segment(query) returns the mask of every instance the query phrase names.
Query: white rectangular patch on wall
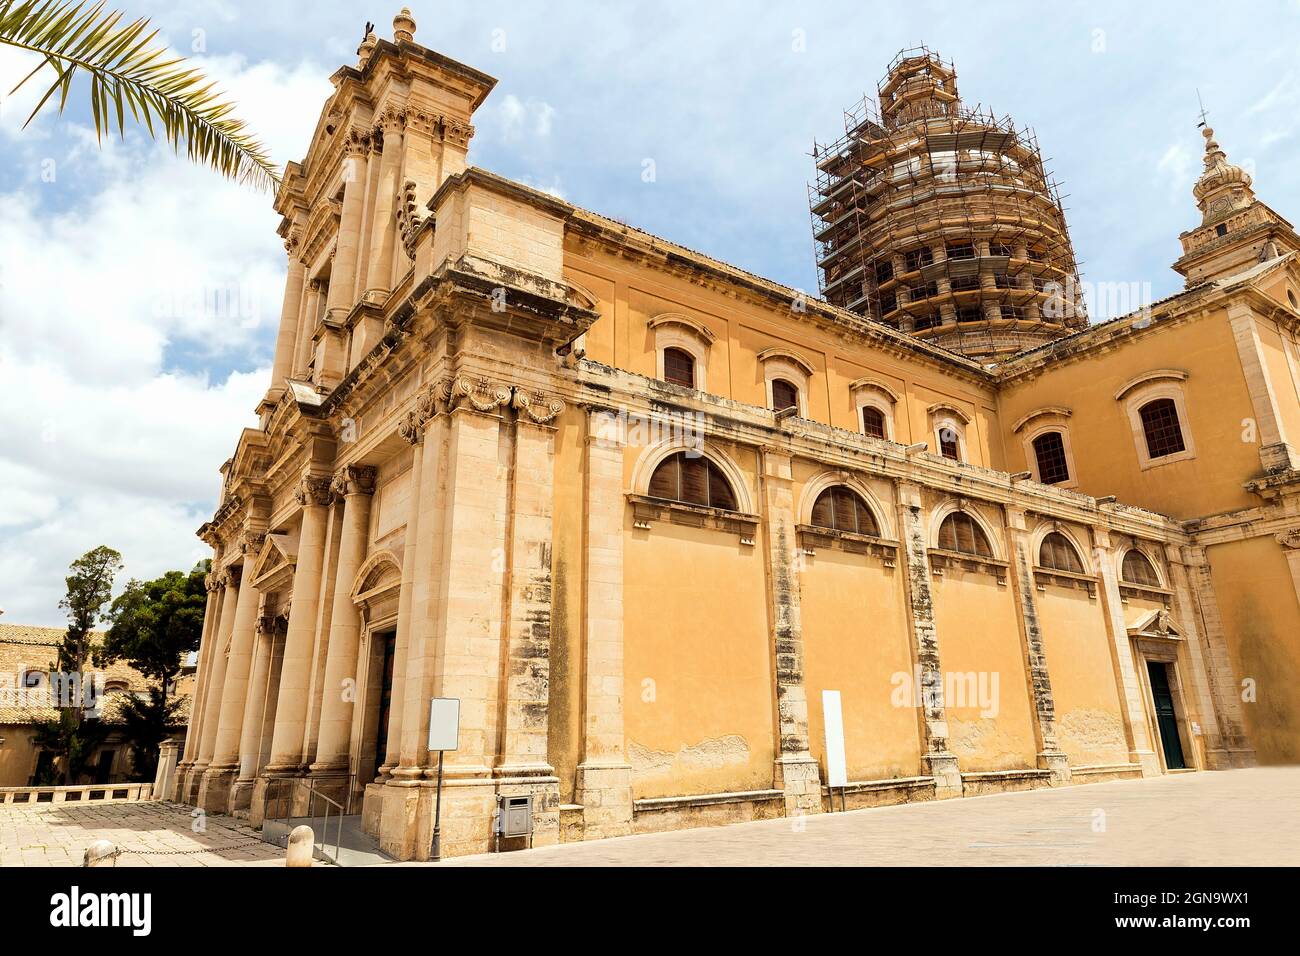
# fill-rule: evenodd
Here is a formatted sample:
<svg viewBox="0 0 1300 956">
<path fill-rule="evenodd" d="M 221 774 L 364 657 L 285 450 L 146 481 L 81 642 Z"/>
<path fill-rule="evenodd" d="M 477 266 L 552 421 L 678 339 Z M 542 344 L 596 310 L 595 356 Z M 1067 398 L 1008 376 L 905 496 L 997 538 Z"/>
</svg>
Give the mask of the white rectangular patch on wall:
<svg viewBox="0 0 1300 956">
<path fill-rule="evenodd" d="M 844 734 L 840 691 L 834 690 L 823 690 L 822 694 L 827 780 L 828 787 L 847 787 L 847 775 Z"/>
<path fill-rule="evenodd" d="M 428 746 L 428 751 L 457 751 L 458 745 L 460 700 L 448 698 L 432 698 L 430 705 L 430 716 Z"/>
</svg>

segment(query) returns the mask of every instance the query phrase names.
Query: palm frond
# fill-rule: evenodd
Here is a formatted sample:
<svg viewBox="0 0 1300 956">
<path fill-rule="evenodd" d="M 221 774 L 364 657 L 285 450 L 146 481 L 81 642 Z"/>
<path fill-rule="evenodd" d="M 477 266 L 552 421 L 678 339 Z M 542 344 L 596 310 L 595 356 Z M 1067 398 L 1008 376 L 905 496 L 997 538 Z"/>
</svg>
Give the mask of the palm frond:
<svg viewBox="0 0 1300 956">
<path fill-rule="evenodd" d="M 98 138 L 114 129 L 124 137 L 127 112 L 157 138 L 160 127 L 163 138 L 178 152 L 183 142 L 190 159 L 235 180 L 268 189 L 280 179 L 262 144 L 251 135 L 244 122 L 232 116 L 233 104 L 223 101 L 214 85 L 202 73 L 154 42 L 158 34 L 144 17 L 124 24 L 122 12 L 106 11 L 103 2 L 86 3 L 69 0 L 0 0 L 0 43 L 39 54 L 43 60 L 9 92 L 16 92 L 48 66 L 56 76 L 27 119 L 28 124 L 58 93 L 58 110 L 64 111 L 73 80 L 79 72 L 88 76 L 91 112 Z"/>
</svg>

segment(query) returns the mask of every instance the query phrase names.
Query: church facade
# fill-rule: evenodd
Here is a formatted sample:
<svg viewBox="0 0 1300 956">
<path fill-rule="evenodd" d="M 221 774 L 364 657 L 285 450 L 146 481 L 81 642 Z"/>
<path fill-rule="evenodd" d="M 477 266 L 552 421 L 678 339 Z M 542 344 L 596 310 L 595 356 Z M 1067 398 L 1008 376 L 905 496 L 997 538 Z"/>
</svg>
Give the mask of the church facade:
<svg viewBox="0 0 1300 956">
<path fill-rule="evenodd" d="M 440 756 L 427 750 L 431 697 L 459 700 L 458 749 L 444 753 L 440 844 L 445 855 L 488 851 L 502 797 L 530 796 L 534 844 L 865 806 L 1295 760 L 1300 752 L 1300 360 L 1300 240 L 1206 132 L 1205 171 L 1195 187 L 1200 223 L 1182 235 L 1185 290 L 1137 313 L 1095 325 L 1050 316 L 1075 268 L 1067 242 L 1036 250 L 1032 236 L 1060 231 L 1049 207 L 1036 230 L 1011 234 L 998 209 L 924 224 L 925 195 L 909 190 L 914 230 L 862 231 L 884 241 L 859 291 L 816 299 L 467 164 L 473 114 L 495 81 L 418 44 L 406 10 L 388 40 L 367 36 L 357 65 L 340 68 L 304 161 L 290 164 L 276 199 L 289 267 L 271 385 L 225 467 L 221 506 L 199 533 L 215 552 L 192 723 L 176 778 L 176 799 L 261 822 L 270 796 L 295 779 L 349 807 L 394 858 L 429 858 Z M 906 58 L 883 96 L 910 99 L 868 143 L 904 144 L 958 101 L 938 60 L 931 71 Z M 959 162 L 1003 146 L 945 139 Z"/>
</svg>

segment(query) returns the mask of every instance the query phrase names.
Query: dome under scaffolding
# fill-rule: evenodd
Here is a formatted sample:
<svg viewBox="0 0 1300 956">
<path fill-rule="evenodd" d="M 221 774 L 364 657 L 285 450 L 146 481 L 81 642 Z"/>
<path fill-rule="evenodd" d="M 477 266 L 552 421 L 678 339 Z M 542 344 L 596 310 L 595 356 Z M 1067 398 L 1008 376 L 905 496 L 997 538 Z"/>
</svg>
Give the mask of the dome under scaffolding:
<svg viewBox="0 0 1300 956">
<path fill-rule="evenodd" d="M 900 52 L 879 85 L 875 105 L 868 97 L 845 115 L 845 136 L 830 145 L 815 144 L 816 180 L 809 188 L 821 292 L 831 302 L 982 362 L 996 362 L 1088 325 L 1077 269 L 1057 186 L 1045 170 L 1035 136 L 1009 119 L 960 103 L 953 66 L 925 47 Z"/>
</svg>

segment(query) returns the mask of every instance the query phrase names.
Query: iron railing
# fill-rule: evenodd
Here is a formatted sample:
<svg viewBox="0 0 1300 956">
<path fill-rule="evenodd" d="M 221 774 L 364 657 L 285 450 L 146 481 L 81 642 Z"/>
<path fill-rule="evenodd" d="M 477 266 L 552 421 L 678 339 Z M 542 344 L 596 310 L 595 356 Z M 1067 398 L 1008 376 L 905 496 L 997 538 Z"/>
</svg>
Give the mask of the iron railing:
<svg viewBox="0 0 1300 956">
<path fill-rule="evenodd" d="M 350 815 L 355 779 L 351 773 L 325 776 L 316 775 L 305 777 L 276 777 L 269 780 L 264 824 L 282 822 L 288 831 L 295 822 L 304 822 L 312 828 L 314 839 L 314 855 L 338 866 L 345 817 Z M 317 789 L 317 782 L 343 780 L 343 804 Z M 298 813 L 294 808 L 300 804 L 298 795 L 306 790 L 301 802 L 304 812 Z M 333 826 L 333 840 L 329 838 Z"/>
</svg>

